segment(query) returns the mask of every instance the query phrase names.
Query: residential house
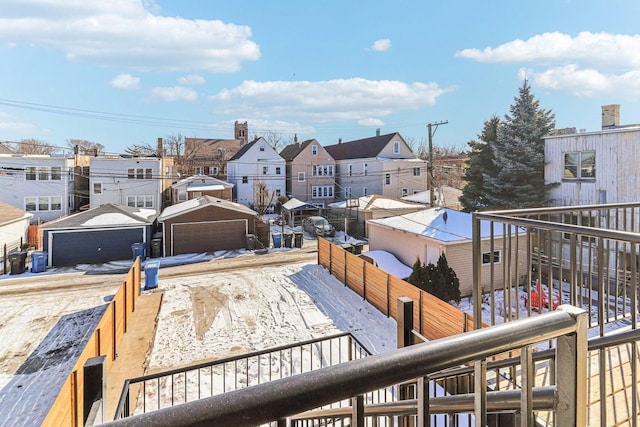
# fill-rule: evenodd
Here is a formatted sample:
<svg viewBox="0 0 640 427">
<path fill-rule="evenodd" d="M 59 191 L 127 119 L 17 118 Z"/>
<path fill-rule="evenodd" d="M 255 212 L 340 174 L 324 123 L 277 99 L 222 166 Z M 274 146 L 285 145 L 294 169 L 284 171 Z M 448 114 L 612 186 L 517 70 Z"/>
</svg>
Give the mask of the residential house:
<svg viewBox="0 0 640 427">
<path fill-rule="evenodd" d="M 322 145 L 313 139 L 300 142 L 295 142 L 287 146 L 279 153 L 286 163 L 286 195 L 290 198 L 294 198 L 322 208 L 335 201 L 335 161 Z"/>
<path fill-rule="evenodd" d="M 240 123 L 237 120 L 234 125 L 235 139 L 186 138 L 183 161 L 183 170 L 180 172 L 186 176 L 195 175 L 205 175 L 225 180 L 227 180 L 227 161 L 237 153 L 248 141 L 248 126 L 247 122 Z"/>
<path fill-rule="evenodd" d="M 247 248 L 257 229 L 258 213 L 242 205 L 226 200 L 216 198 L 204 195 L 166 208 L 157 219 L 163 231 L 163 256 L 171 256 L 189 253 L 198 253 Z"/>
<path fill-rule="evenodd" d="M 63 266 L 71 266 L 79 264 L 94 264 L 133 258 L 133 244 L 142 244 L 148 253 L 152 232 L 152 228 L 157 216 L 156 210 L 110 204 L 103 204 L 85 211 L 49 223 L 42 226 L 43 236 L 43 247 L 48 256 L 47 265 L 56 267 Z"/>
<path fill-rule="evenodd" d="M 366 225 L 369 220 L 385 218 L 419 211 L 425 209 L 423 205 L 412 202 L 404 201 L 394 198 L 378 195 L 370 195 L 337 202 L 330 204 L 327 215 L 331 222 L 338 225 L 346 219 L 350 219 L 346 230 L 347 234 L 357 236 L 367 237 Z"/>
<path fill-rule="evenodd" d="M 458 199 L 462 196 L 462 191 L 456 188 L 446 185 L 442 185 L 435 189 L 434 190 L 434 207 L 446 207 L 457 210 L 461 210 L 462 206 Z M 431 190 L 426 190 L 402 197 L 402 200 L 430 206 L 431 202 Z"/>
<path fill-rule="evenodd" d="M 13 249 L 20 249 L 23 244 L 28 242 L 28 230 L 33 214 L 16 207 L 0 201 L 0 249 L 5 248 L 9 251 Z"/>
<path fill-rule="evenodd" d="M 101 156 L 91 158 L 89 175 L 90 197 L 90 206 L 95 207 L 105 204 L 111 204 L 150 209 L 159 211 L 170 202 L 171 194 L 171 184 L 174 176 L 173 159 L 160 157 Z"/>
<path fill-rule="evenodd" d="M 575 128 L 563 129 L 545 137 L 545 182 L 559 184 L 551 190 L 552 206 L 572 206 L 611 203 L 638 202 L 640 183 L 640 125 L 631 125 L 623 126 L 619 125 L 620 109 L 618 104 L 602 106 L 602 130 L 591 132 L 581 131 L 576 133 Z"/>
<path fill-rule="evenodd" d="M 366 138 L 337 144 L 325 147 L 327 152 L 336 160 L 338 181 L 340 192 L 336 195 L 339 200 L 375 194 L 396 198 L 400 198 L 427 189 L 427 172 L 426 161 L 419 159 L 399 133 L 394 133 L 383 135 L 378 130 L 375 137 Z"/>
<path fill-rule="evenodd" d="M 273 207 L 278 197 L 285 195 L 286 185 L 286 179 L 285 170 L 286 162 L 264 138 L 260 137 L 242 147 L 227 163 L 228 171 L 228 182 L 234 184 L 234 200 L 248 207 L 252 207 L 260 213 L 266 207 Z"/>
<path fill-rule="evenodd" d="M 473 282 L 472 231 L 472 214 L 446 208 L 431 208 L 399 216 L 368 221 L 369 250 L 382 250 L 392 253 L 403 263 L 412 266 L 418 258 L 423 263 L 431 263 L 436 264 L 441 254 L 445 254 L 449 265 L 455 272 L 460 281 L 461 296 L 468 296 L 472 294 Z M 511 272 L 512 283 L 516 283 L 516 271 L 527 271 L 522 265 L 517 269 L 512 266 L 505 268 L 504 263 L 511 259 L 508 253 L 518 246 L 509 243 L 508 239 L 503 239 L 503 226 L 493 225 L 493 234 L 489 222 L 482 222 L 480 231 L 482 243 L 482 287 L 487 286 L 492 278 L 496 282 L 505 281 L 505 271 Z M 493 249 L 487 242 L 493 237 Z M 510 235 L 515 239 L 515 230 Z"/>
<path fill-rule="evenodd" d="M 49 221 L 69 214 L 74 206 L 74 159 L 64 156 L 44 155 L 0 154 L 0 201 L 33 214 L 32 222 L 36 223 Z"/>
<path fill-rule="evenodd" d="M 205 195 L 231 201 L 232 200 L 233 184 L 211 177 L 204 175 L 196 175 L 180 180 L 172 185 L 172 204 L 175 204 L 200 197 Z"/>
</svg>

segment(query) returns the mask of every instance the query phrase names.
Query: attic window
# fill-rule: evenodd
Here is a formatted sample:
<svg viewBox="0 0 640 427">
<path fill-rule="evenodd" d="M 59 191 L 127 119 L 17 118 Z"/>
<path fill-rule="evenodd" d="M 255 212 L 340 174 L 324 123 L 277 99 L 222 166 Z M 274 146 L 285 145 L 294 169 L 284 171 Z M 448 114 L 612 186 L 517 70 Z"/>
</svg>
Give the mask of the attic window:
<svg viewBox="0 0 640 427">
<path fill-rule="evenodd" d="M 393 152 L 394 154 L 398 154 L 399 152 L 399 143 L 398 141 L 394 141 L 393 144 Z"/>
<path fill-rule="evenodd" d="M 264 144 L 260 145 L 259 150 L 259 151 L 264 152 L 265 150 L 265 146 Z"/>
<path fill-rule="evenodd" d="M 312 145 L 311 147 L 312 155 L 315 156 L 318 154 L 318 150 L 317 145 Z"/>
</svg>

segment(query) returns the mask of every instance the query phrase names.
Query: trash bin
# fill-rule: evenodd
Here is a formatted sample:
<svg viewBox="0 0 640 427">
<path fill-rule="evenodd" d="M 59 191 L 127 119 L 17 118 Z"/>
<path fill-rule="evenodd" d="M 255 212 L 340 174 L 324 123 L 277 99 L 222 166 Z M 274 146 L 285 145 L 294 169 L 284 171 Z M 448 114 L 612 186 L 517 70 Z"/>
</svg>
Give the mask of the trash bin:
<svg viewBox="0 0 640 427">
<path fill-rule="evenodd" d="M 153 238 L 151 241 L 151 257 L 156 258 L 161 257 L 162 253 L 162 239 L 158 238 Z"/>
<path fill-rule="evenodd" d="M 301 232 L 294 232 L 294 246 L 297 248 L 302 248 L 303 240 L 303 233 Z"/>
<path fill-rule="evenodd" d="M 134 262 L 139 255 L 141 262 L 145 260 L 145 244 L 143 243 L 133 243 L 132 246 L 133 258 Z"/>
<path fill-rule="evenodd" d="M 289 232 L 285 232 L 284 234 L 283 232 L 284 243 L 284 247 L 288 248 L 292 248 L 293 233 Z"/>
<path fill-rule="evenodd" d="M 145 285 L 144 290 L 147 290 L 157 288 L 158 284 L 158 276 L 160 264 L 160 261 L 149 261 L 144 264 L 145 280 Z"/>
<path fill-rule="evenodd" d="M 32 263 L 31 271 L 34 273 L 38 273 L 46 271 L 47 257 L 48 253 L 45 251 L 37 251 L 32 253 L 31 257 Z"/>
<path fill-rule="evenodd" d="M 273 243 L 273 247 L 276 248 L 280 248 L 282 244 L 282 235 L 278 233 L 274 233 L 276 234 L 272 234 Z"/>
<path fill-rule="evenodd" d="M 246 249 L 249 250 L 255 250 L 255 242 L 256 240 L 255 235 L 251 234 L 247 234 L 246 237 Z"/>
<path fill-rule="evenodd" d="M 25 272 L 25 268 L 27 252 L 16 252 L 8 255 L 11 267 L 10 272 L 11 275 L 17 274 L 21 274 Z"/>
</svg>

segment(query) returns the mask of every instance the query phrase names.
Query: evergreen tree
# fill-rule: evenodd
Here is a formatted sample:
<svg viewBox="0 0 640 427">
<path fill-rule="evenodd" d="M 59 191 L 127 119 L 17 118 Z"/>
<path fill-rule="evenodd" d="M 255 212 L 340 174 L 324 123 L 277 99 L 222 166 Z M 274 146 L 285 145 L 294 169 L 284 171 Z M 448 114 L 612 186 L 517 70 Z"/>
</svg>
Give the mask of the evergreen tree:
<svg viewBox="0 0 640 427">
<path fill-rule="evenodd" d="M 461 299 L 461 295 L 459 287 L 459 280 L 454 270 L 449 267 L 445 256 L 443 253 L 439 258 L 437 266 L 432 263 L 426 264 L 421 264 L 419 257 L 414 264 L 412 273 L 407 280 L 410 283 L 424 291 L 425 291 L 446 302 L 453 301 L 459 303 Z"/>
<path fill-rule="evenodd" d="M 488 209 L 525 208 L 547 206 L 549 199 L 549 191 L 556 184 L 545 184 L 544 175 L 544 143 L 543 136 L 547 135 L 555 126 L 555 115 L 549 110 L 540 109 L 539 102 L 531 92 L 529 83 L 526 79 L 519 91 L 519 95 L 510 109 L 510 115 L 505 115 L 504 119 L 498 130 L 496 140 L 493 144 L 495 174 L 484 173 L 483 178 Z"/>
<path fill-rule="evenodd" d="M 484 182 L 484 173 L 494 177 L 493 149 L 492 144 L 496 142 L 498 129 L 500 125 L 500 118 L 494 114 L 488 121 L 485 121 L 483 130 L 479 136 L 479 141 L 469 141 L 468 144 L 471 150 L 468 154 L 468 158 L 464 172 L 464 178 L 465 184 L 462 190 L 462 194 L 459 200 L 465 212 L 470 212 L 484 210 L 489 206 L 485 195 Z"/>
</svg>

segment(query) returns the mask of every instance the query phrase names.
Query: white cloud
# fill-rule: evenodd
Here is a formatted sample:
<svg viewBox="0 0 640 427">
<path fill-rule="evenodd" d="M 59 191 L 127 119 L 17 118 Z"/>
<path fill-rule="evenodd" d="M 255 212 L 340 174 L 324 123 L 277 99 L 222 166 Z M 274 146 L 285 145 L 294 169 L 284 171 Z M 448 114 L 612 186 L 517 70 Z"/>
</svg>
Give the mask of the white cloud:
<svg viewBox="0 0 640 427">
<path fill-rule="evenodd" d="M 3 12 L 0 21 L 0 43 L 42 45 L 59 50 L 70 60 L 88 62 L 112 66 L 129 67 L 140 70 L 167 71 L 201 70 L 208 72 L 233 72 L 240 69 L 242 62 L 257 60 L 260 56 L 259 46 L 250 39 L 252 31 L 249 27 L 227 23 L 217 20 L 191 20 L 178 17 L 156 16 L 158 8 L 153 2 L 136 0 L 115 0 L 107 2 L 100 0 L 70 0 L 63 2 L 52 0 L 3 0 Z"/>
<path fill-rule="evenodd" d="M 456 56 L 489 63 L 527 63 L 544 68 L 540 70 L 529 68 L 526 75 L 534 85 L 549 90 L 566 92 L 579 96 L 615 96 L 636 99 L 640 94 L 640 85 L 637 80 L 640 72 L 640 35 L 622 35 L 606 33 L 581 32 L 575 37 L 557 32 L 535 35 L 527 40 L 514 40 L 495 47 L 488 47 L 482 50 L 476 49 L 465 49 L 456 53 Z"/>
<path fill-rule="evenodd" d="M 201 85 L 205 83 L 207 81 L 201 75 L 195 74 L 189 74 L 191 75 L 183 76 L 178 78 L 178 83 L 182 85 Z"/>
<path fill-rule="evenodd" d="M 386 51 L 390 49 L 391 47 L 391 40 L 389 39 L 382 39 L 374 42 L 372 46 L 368 49 L 370 50 L 377 51 Z"/>
<path fill-rule="evenodd" d="M 192 101 L 196 100 L 198 96 L 197 92 L 190 88 L 185 87 L 181 86 L 176 86 L 172 87 L 155 87 L 150 90 L 151 94 L 155 97 L 161 99 L 165 101 L 177 101 L 181 100 Z"/>
<path fill-rule="evenodd" d="M 0 112 L 0 131 L 4 132 L 4 133 L 16 135 L 20 137 L 30 138 L 34 134 L 45 135 L 51 132 L 47 129 L 43 129 L 33 124 L 22 122 L 14 116 L 7 113 Z"/>
<path fill-rule="evenodd" d="M 120 74 L 111 80 L 111 86 L 118 89 L 133 90 L 139 89 L 140 79 L 139 77 L 135 77 L 129 74 Z"/>
<path fill-rule="evenodd" d="M 359 122 L 357 123 L 362 126 L 366 126 L 370 127 L 375 126 L 384 126 L 385 124 L 382 120 L 373 118 L 368 118 L 357 121 Z"/>
<path fill-rule="evenodd" d="M 267 119 L 286 116 L 297 118 L 310 119 L 323 122 L 334 120 L 362 120 L 372 117 L 381 117 L 402 111 L 435 105 L 437 97 L 456 88 L 442 89 L 435 83 L 408 83 L 387 80 L 375 81 L 358 78 L 314 82 L 306 81 L 271 81 L 267 82 L 245 81 L 235 88 L 223 90 L 209 98 L 219 102 L 218 106 L 224 105 L 224 114 L 245 114 Z"/>
</svg>

